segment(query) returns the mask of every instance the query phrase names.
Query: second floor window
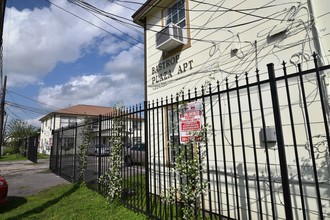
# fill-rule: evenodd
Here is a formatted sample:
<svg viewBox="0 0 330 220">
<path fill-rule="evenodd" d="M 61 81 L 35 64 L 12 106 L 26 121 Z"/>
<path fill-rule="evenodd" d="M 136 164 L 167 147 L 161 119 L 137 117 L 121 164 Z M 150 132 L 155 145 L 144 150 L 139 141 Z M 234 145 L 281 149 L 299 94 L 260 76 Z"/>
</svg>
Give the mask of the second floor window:
<svg viewBox="0 0 330 220">
<path fill-rule="evenodd" d="M 167 9 L 165 15 L 166 25 L 172 23 L 182 28 L 186 26 L 186 22 L 185 7 L 185 0 L 177 0 L 176 3 Z"/>
<path fill-rule="evenodd" d="M 77 123 L 77 118 L 75 117 L 61 117 L 60 120 L 60 127 L 70 127 L 75 126 L 76 121 Z"/>
</svg>

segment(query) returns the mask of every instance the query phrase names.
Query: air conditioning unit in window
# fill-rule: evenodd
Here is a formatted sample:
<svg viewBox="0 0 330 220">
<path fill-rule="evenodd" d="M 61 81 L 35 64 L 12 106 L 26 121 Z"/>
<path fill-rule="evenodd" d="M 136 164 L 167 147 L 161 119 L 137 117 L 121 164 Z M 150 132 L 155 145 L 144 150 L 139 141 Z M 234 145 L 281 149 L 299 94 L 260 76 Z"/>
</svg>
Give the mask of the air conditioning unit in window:
<svg viewBox="0 0 330 220">
<path fill-rule="evenodd" d="M 183 36 L 183 32 L 182 28 L 173 24 L 170 24 L 166 26 L 166 27 L 156 34 L 156 48 L 163 51 L 169 51 L 175 48 L 184 44 Z"/>
</svg>

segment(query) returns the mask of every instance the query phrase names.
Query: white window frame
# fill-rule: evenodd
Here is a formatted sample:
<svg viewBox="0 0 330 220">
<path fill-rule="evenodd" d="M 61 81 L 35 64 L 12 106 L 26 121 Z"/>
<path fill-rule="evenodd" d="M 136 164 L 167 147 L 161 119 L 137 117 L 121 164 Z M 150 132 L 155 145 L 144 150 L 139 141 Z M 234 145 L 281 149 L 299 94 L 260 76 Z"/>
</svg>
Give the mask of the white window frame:
<svg viewBox="0 0 330 220">
<path fill-rule="evenodd" d="M 172 23 L 182 28 L 185 28 L 187 24 L 186 16 L 187 18 L 186 11 L 186 4 L 185 0 L 177 0 L 176 2 L 169 7 L 168 8 L 165 12 L 165 18 L 164 16 L 165 22 L 165 26 L 170 25 L 168 24 Z M 173 22 L 173 17 L 176 20 L 174 21 Z M 180 19 L 180 16 L 184 16 L 182 17 Z M 174 17 L 177 16 L 177 18 Z"/>
<path fill-rule="evenodd" d="M 70 127 L 75 126 L 75 124 L 77 121 L 77 117 L 71 117 L 65 116 L 61 116 L 60 119 L 60 127 Z"/>
</svg>

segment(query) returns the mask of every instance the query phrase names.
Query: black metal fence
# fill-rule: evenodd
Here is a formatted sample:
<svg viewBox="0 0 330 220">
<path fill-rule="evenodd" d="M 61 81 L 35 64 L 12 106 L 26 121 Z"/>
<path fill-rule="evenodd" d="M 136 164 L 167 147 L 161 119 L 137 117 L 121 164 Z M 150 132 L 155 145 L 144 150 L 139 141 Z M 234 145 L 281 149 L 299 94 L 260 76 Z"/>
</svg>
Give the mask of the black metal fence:
<svg viewBox="0 0 330 220">
<path fill-rule="evenodd" d="M 171 203 L 168 199 L 170 189 L 182 188 L 186 180 L 176 170 L 176 150 L 181 147 L 183 123 L 182 106 L 188 103 L 196 103 L 202 106 L 201 124 L 206 130 L 206 141 L 193 146 L 195 150 L 204 156 L 203 166 L 200 170 L 199 181 L 207 184 L 205 193 L 195 199 L 196 210 L 193 218 L 198 219 L 330 219 L 330 170 L 329 99 L 326 79 L 330 66 L 318 67 L 315 55 L 315 68 L 302 71 L 300 64 L 294 73 L 288 73 L 284 63 L 283 69 L 275 71 L 271 63 L 265 75 L 260 73 L 238 76 L 233 81 L 227 80 L 223 83 L 217 82 L 216 87 L 209 85 L 200 89 L 149 102 L 127 109 L 120 109 L 115 113 L 102 116 L 89 124 L 91 137 L 86 176 L 87 184 L 94 186 L 102 193 L 102 189 L 97 180 L 109 167 L 107 148 L 111 148 L 109 141 L 114 129 L 113 120 L 119 117 L 126 125 L 122 128 L 123 146 L 122 163 L 123 191 L 122 202 L 134 210 L 142 212 L 151 218 L 162 219 L 182 219 L 182 195 L 176 193 Z M 51 169 L 58 174 L 72 181 L 77 181 L 77 152 L 81 143 L 83 125 L 70 128 L 63 128 L 54 132 L 54 139 L 51 154 Z M 137 147 L 142 145 L 146 146 L 144 150 Z"/>
<path fill-rule="evenodd" d="M 36 136 L 27 137 L 29 138 L 20 139 L 18 145 L 19 143 L 19 148 L 21 153 L 29 160 L 34 163 L 37 163 L 38 152 L 39 140 L 39 135 L 34 135 Z"/>
</svg>

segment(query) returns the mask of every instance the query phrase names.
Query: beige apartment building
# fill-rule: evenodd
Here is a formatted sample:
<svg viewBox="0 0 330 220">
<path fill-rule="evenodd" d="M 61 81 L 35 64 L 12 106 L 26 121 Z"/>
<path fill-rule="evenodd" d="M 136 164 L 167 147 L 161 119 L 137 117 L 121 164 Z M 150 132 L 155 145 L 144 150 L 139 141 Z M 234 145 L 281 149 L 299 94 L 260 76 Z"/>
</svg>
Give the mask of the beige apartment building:
<svg viewBox="0 0 330 220">
<path fill-rule="evenodd" d="M 314 65 L 313 52 L 317 54 L 316 60 L 319 66 L 326 66 L 330 64 L 330 3 L 325 0 L 314 1 L 310 0 L 294 1 L 277 0 L 271 1 L 262 0 L 256 1 L 251 0 L 241 1 L 207 0 L 203 1 L 191 0 L 149 0 L 133 14 L 133 21 L 144 28 L 145 50 L 145 100 L 150 101 L 164 99 L 177 95 L 186 97 L 189 90 L 192 95 L 201 96 L 216 90 L 226 91 L 245 83 L 247 75 L 251 83 L 257 83 L 256 71 L 261 81 L 268 80 L 267 64 L 273 63 L 276 77 L 283 76 L 283 60 L 289 73 L 313 69 Z M 208 99 L 204 101 L 206 118 L 213 118 L 214 132 L 208 134 L 209 144 L 217 149 L 209 153 L 208 165 L 212 173 L 203 177 L 210 183 L 209 192 L 205 196 L 205 209 L 213 207 L 211 211 L 229 217 L 247 219 L 247 207 L 249 202 L 249 212 L 253 219 L 272 219 L 286 219 L 283 201 L 284 194 L 282 190 L 278 151 L 272 105 L 272 96 L 268 87 L 263 85 L 261 97 L 256 89 L 251 92 L 252 103 L 248 103 L 247 91 L 230 96 L 223 92 L 212 102 Z M 321 82 L 319 85 L 315 76 L 290 79 L 288 86 L 291 90 L 291 106 L 287 104 L 284 81 L 279 83 L 278 91 L 280 110 L 282 118 L 286 151 L 294 219 L 318 219 L 322 209 L 324 219 L 330 218 L 330 159 L 325 127 L 329 125 L 329 78 L 329 70 L 323 70 L 321 74 Z M 158 190 L 173 185 L 175 181 L 167 176 L 150 161 L 150 170 L 155 173 L 149 181 L 150 188 L 156 195 L 166 195 L 166 191 Z M 149 146 L 167 145 L 179 133 L 170 131 L 169 121 L 163 130 L 160 124 L 152 125 L 157 128 L 150 131 L 150 137 L 156 130 L 158 139 L 149 141 Z M 154 147 L 149 150 L 150 158 L 158 158 L 155 163 L 170 164 L 171 156 L 167 150 L 159 151 Z M 295 120 L 294 124 L 297 140 L 293 140 L 290 130 L 291 126 L 288 110 L 293 112 Z M 297 169 L 301 169 L 305 172 L 299 180 L 304 196 L 298 196 L 298 184 Z M 320 187 L 315 191 L 315 176 L 309 174 L 314 166 L 319 173 L 318 180 Z M 263 180 L 258 193 L 256 189 L 256 166 Z M 326 126 L 321 123 L 323 114 L 319 103 L 324 102 L 325 108 Z M 164 107 L 165 118 L 170 118 L 174 108 Z M 261 111 L 265 117 L 250 116 L 248 113 L 252 107 L 254 114 Z M 306 124 L 307 108 L 310 113 L 310 126 Z M 299 155 L 295 158 L 293 145 L 298 147 Z M 230 162 L 224 168 L 223 155 L 227 156 L 226 160 Z M 262 137 L 263 129 L 267 131 L 268 138 Z M 249 131 L 252 117 L 255 127 Z M 302 167 L 296 168 L 297 161 L 302 161 Z M 264 101 L 262 110 L 259 103 L 262 96 Z M 215 105 L 220 107 L 211 114 L 211 110 Z M 254 165 L 257 158 L 260 165 Z M 248 189 L 250 198 L 246 199 Z M 240 107 L 236 99 L 240 99 Z M 170 172 L 168 166 L 165 173 Z M 320 94 L 324 99 L 320 101 Z M 221 112 L 221 108 L 228 109 Z M 263 213 L 259 214 L 262 207 Z M 241 207 L 235 207 L 239 203 Z"/>
<path fill-rule="evenodd" d="M 41 124 L 41 128 L 39 146 L 39 152 L 50 155 L 51 146 L 52 148 L 53 138 L 52 131 L 62 128 L 74 127 L 78 124 L 83 123 L 86 118 L 93 119 L 98 119 L 99 115 L 103 115 L 111 113 L 113 110 L 113 108 L 100 106 L 84 105 L 79 104 L 79 105 L 72 106 L 52 112 L 46 115 L 40 119 Z M 67 145 L 69 145 L 73 140 L 71 137 L 68 141 Z"/>
</svg>

